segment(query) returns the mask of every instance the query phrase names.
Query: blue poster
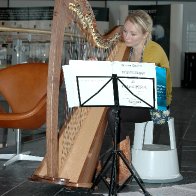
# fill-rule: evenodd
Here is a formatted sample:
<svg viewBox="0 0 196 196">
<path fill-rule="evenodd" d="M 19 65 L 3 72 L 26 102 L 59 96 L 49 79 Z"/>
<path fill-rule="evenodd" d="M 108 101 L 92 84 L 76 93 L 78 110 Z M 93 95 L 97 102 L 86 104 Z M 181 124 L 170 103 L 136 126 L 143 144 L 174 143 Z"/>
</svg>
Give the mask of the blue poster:
<svg viewBox="0 0 196 196">
<path fill-rule="evenodd" d="M 166 69 L 161 67 L 156 66 L 156 70 L 157 86 L 157 101 L 158 109 L 161 110 L 165 110 L 167 109 L 166 102 Z"/>
</svg>

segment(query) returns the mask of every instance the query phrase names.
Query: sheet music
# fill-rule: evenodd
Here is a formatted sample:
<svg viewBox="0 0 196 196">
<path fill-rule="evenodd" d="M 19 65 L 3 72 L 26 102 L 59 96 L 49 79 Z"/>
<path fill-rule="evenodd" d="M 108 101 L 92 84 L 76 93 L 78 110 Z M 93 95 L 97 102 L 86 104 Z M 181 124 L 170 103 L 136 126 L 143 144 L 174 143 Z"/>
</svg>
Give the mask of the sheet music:
<svg viewBox="0 0 196 196">
<path fill-rule="evenodd" d="M 103 61 L 105 63 L 101 63 L 102 61 L 92 61 L 74 60 L 70 60 L 69 65 L 64 65 L 63 68 L 65 80 L 66 88 L 68 96 L 68 101 L 69 107 L 80 106 L 80 104 L 78 96 L 79 91 L 78 93 L 77 78 L 79 81 L 79 87 L 80 93 L 81 91 L 80 98 L 82 103 L 84 102 L 90 97 L 94 94 L 109 80 L 111 75 L 112 75 L 112 69 L 111 62 L 107 61 Z M 92 105 L 96 106 L 98 102 L 102 103 L 102 105 L 114 105 L 112 84 L 111 81 L 108 85 L 93 98 L 89 100 L 88 105 Z M 103 76 L 102 78 L 97 76 Z M 102 102 L 99 101 L 102 100 Z"/>
<path fill-rule="evenodd" d="M 115 73 L 120 77 L 126 77 L 124 78 L 120 78 L 124 84 L 126 84 L 127 87 L 134 95 L 133 95 L 121 84 L 118 85 L 119 91 L 119 104 L 122 106 L 128 106 L 130 105 L 134 107 L 148 107 L 145 102 L 150 103 L 148 104 L 152 106 L 154 101 L 153 96 L 153 91 L 156 91 L 156 85 L 152 82 L 156 82 L 156 76 L 155 65 L 154 63 L 150 63 L 128 62 L 119 62 L 115 61 L 114 63 L 113 61 L 113 73 Z M 141 100 L 134 96 L 135 94 L 136 95 L 142 99 L 143 100 Z M 156 94 L 155 95 L 155 99 L 157 99 Z"/>
<path fill-rule="evenodd" d="M 116 74 L 119 78 L 118 84 L 119 96 L 119 105 L 125 106 L 142 107 L 149 107 L 153 105 L 157 108 L 157 98 L 156 93 L 152 94 L 157 91 L 156 90 L 156 72 L 154 63 L 142 63 L 132 62 L 110 61 L 92 61 L 74 60 L 70 60 L 69 65 L 64 65 L 63 67 L 67 92 L 68 96 L 68 101 L 69 107 L 80 106 L 83 102 L 87 107 L 88 105 L 95 106 L 110 106 L 114 105 L 113 85 L 112 81 L 108 82 L 111 78 L 112 74 Z M 125 88 L 124 83 L 126 86 Z"/>
</svg>

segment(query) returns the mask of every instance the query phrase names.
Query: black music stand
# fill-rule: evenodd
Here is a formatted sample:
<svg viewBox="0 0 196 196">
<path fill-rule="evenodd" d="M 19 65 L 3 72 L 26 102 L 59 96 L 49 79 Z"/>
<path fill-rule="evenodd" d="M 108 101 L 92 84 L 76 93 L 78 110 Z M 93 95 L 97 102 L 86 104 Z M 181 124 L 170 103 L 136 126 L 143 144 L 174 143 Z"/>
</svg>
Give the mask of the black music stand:
<svg viewBox="0 0 196 196">
<path fill-rule="evenodd" d="M 108 187 L 109 191 L 109 195 L 117 195 L 117 194 L 124 184 L 120 186 L 117 186 L 116 177 L 117 179 L 117 173 L 118 157 L 121 158 L 124 163 L 132 175 L 131 177 L 133 177 L 138 184 L 142 190 L 145 196 L 150 196 L 150 193 L 146 191 L 146 190 L 142 184 L 143 184 L 143 182 L 132 165 L 130 165 L 130 164 L 122 152 L 118 149 L 119 137 L 120 132 L 119 131 L 119 127 L 120 122 L 119 115 L 119 104 L 118 83 L 118 79 L 122 84 L 122 82 L 117 76 L 117 74 L 112 74 L 112 76 L 100 90 L 92 96 L 86 100 L 82 102 L 81 99 L 80 84 L 79 80 L 80 78 L 84 78 L 84 76 L 77 76 L 77 81 L 78 95 L 80 106 L 89 106 L 88 102 L 94 97 L 111 81 L 113 82 L 113 86 L 114 104 L 115 117 L 114 136 L 114 143 L 113 148 L 110 153 L 100 172 L 95 179 L 92 187 L 92 191 L 98 183 L 103 179 L 103 175 L 105 174 L 105 169 L 111 158 L 112 160 L 112 167 L 110 183 L 107 184 L 107 182 L 105 179 L 104 181 Z M 135 95 L 134 96 L 146 103 L 150 108 L 154 108 L 154 105 L 152 106 L 140 98 Z M 132 94 L 133 94 L 128 88 L 127 90 Z M 124 87 L 127 88 L 126 85 L 123 84 Z M 154 84 L 154 79 L 153 81 L 153 86 Z M 95 77 L 98 78 L 98 76 Z"/>
</svg>

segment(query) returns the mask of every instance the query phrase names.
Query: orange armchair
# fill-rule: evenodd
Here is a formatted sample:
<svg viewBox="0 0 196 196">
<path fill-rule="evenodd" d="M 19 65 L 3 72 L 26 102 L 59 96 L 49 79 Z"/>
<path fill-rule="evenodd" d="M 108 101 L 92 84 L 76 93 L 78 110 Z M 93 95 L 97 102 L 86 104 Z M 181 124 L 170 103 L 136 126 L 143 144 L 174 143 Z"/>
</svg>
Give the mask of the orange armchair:
<svg viewBox="0 0 196 196">
<path fill-rule="evenodd" d="M 9 106 L 10 110 L 9 112 L 4 111 L 1 107 L 0 112 L 0 128 L 13 128 L 16 132 L 16 154 L 0 154 L 0 159 L 8 159 L 8 161 L 4 163 L 4 167 L 16 161 L 23 160 L 36 161 L 40 161 L 44 158 L 30 155 L 30 152 L 21 153 L 21 130 L 31 130 L 40 128 L 46 121 L 46 110 L 47 88 L 48 65 L 44 63 L 25 63 L 11 66 L 7 68 L 0 70 L 0 94 L 7 102 Z"/>
</svg>

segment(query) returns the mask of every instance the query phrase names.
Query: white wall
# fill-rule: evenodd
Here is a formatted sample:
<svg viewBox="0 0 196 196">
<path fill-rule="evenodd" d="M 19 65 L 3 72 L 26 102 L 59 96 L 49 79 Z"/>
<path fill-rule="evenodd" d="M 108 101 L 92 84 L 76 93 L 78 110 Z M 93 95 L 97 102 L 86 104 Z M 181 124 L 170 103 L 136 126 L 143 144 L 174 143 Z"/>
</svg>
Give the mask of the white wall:
<svg viewBox="0 0 196 196">
<path fill-rule="evenodd" d="M 183 51 L 182 42 L 183 21 L 183 4 L 172 4 L 171 7 L 171 12 L 170 31 L 170 65 L 172 77 L 173 85 L 175 87 L 180 87 L 181 85 L 182 65 L 183 67 L 182 55 Z"/>
</svg>

